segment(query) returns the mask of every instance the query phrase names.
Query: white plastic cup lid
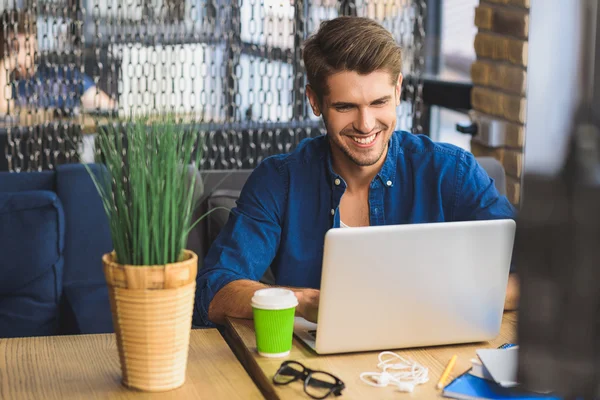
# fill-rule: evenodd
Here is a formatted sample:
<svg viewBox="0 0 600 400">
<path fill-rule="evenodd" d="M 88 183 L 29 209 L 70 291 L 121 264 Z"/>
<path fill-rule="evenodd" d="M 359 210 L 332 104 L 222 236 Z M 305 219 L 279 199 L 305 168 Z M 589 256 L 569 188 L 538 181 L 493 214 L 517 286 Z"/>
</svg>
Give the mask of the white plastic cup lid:
<svg viewBox="0 0 600 400">
<path fill-rule="evenodd" d="M 258 290 L 255 292 L 251 302 L 252 307 L 259 309 L 272 310 L 286 309 L 298 306 L 298 301 L 293 291 L 281 288 L 267 288 Z"/>
</svg>

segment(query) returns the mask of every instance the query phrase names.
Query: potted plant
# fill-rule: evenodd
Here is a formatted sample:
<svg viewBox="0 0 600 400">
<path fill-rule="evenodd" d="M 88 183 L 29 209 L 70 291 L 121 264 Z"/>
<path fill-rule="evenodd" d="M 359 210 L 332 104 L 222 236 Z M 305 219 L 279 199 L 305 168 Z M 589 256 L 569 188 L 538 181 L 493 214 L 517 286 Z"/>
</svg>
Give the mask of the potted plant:
<svg viewBox="0 0 600 400">
<path fill-rule="evenodd" d="M 107 283 L 124 385 L 146 391 L 164 391 L 180 387 L 185 380 L 198 263 L 197 255 L 185 248 L 189 232 L 195 224 L 192 220 L 196 198 L 194 191 L 200 158 L 200 147 L 197 132 L 185 132 L 170 118 L 150 123 L 148 119 L 139 118 L 124 124 L 115 124 L 99 132 L 96 141 L 104 167 L 101 173 L 95 175 L 88 169 L 101 198 L 109 222 L 114 250 L 102 258 Z"/>
</svg>

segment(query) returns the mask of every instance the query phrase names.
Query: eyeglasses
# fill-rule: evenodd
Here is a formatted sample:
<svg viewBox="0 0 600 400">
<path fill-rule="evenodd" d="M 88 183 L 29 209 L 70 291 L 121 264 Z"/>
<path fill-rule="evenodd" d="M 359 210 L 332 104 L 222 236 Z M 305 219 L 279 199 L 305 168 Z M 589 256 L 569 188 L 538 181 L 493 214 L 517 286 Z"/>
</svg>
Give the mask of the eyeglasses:
<svg viewBox="0 0 600 400">
<path fill-rule="evenodd" d="M 336 396 L 340 396 L 342 391 L 346 386 L 340 379 L 333 375 L 324 371 L 312 370 L 306 367 L 302 364 L 298 362 L 289 360 L 291 361 L 284 361 L 273 378 L 274 385 L 285 385 L 298 380 L 303 380 L 305 393 L 314 399 L 324 399 L 333 393 Z"/>
</svg>

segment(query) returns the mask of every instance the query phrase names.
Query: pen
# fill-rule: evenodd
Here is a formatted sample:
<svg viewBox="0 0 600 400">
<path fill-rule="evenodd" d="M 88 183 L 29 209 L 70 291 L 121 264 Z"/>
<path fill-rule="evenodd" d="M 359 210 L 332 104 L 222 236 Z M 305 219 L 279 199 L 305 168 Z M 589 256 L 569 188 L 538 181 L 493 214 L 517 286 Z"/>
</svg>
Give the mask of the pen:
<svg viewBox="0 0 600 400">
<path fill-rule="evenodd" d="M 518 346 L 515 344 L 509 343 L 505 343 L 503 344 L 497 348 L 500 349 L 506 349 Z"/>
<path fill-rule="evenodd" d="M 448 377 L 454 365 L 457 358 L 457 355 L 453 355 L 453 356 L 448 363 L 437 385 L 438 390 L 443 388 Z"/>
</svg>

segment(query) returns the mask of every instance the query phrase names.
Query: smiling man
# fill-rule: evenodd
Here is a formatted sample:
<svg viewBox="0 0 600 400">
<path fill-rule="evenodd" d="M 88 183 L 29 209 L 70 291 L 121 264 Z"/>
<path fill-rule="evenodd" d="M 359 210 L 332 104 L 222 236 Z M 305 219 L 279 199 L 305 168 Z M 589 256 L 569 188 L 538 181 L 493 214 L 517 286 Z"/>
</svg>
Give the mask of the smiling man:
<svg viewBox="0 0 600 400">
<path fill-rule="evenodd" d="M 324 119 L 327 135 L 303 141 L 292 153 L 274 156 L 263 161 L 251 174 L 226 225 L 212 246 L 198 275 L 194 320 L 197 325 L 221 324 L 227 316 L 252 318 L 250 302 L 253 292 L 266 286 L 258 281 L 270 266 L 277 285 L 292 287 L 299 301 L 296 314 L 314 322 L 317 318 L 324 236 L 330 228 L 455 221 L 513 218 L 515 211 L 506 198 L 498 194 L 493 183 L 471 154 L 451 145 L 435 143 L 423 136 L 395 130 L 401 87 L 401 50 L 389 32 L 372 20 L 355 17 L 341 17 L 322 24 L 318 32 L 306 41 L 303 55 L 308 77 L 307 94 L 314 114 Z M 510 276 L 505 305 L 507 309 L 515 307 L 517 291 L 517 279 Z"/>
</svg>

